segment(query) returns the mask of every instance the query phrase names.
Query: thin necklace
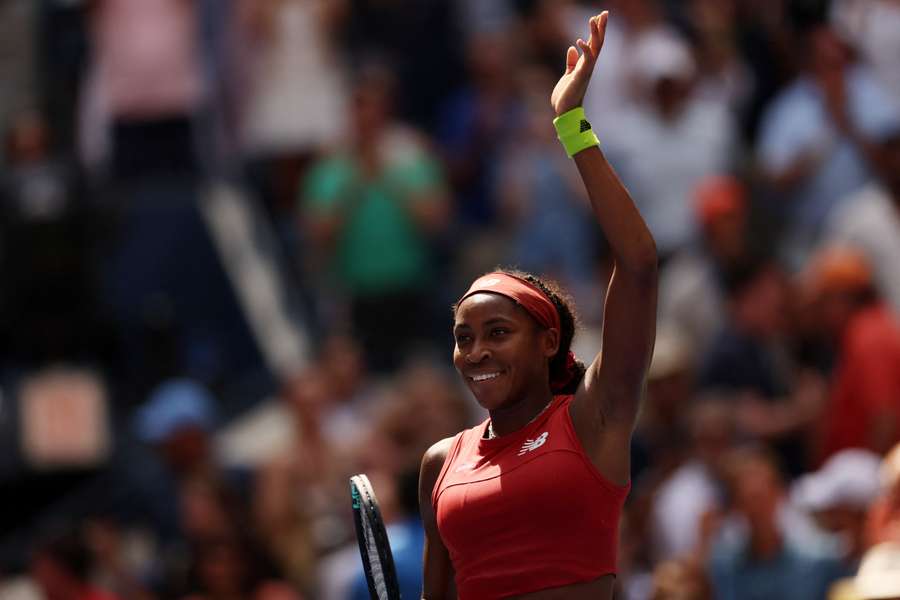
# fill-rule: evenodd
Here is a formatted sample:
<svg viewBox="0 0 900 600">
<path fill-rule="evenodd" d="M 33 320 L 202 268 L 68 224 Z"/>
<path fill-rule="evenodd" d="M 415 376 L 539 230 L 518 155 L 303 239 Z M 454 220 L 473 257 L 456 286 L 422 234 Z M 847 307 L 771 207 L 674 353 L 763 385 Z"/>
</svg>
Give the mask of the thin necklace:
<svg viewBox="0 0 900 600">
<path fill-rule="evenodd" d="M 538 414 L 533 417 L 530 421 L 523 426 L 523 428 L 526 427 L 538 419 L 547 409 L 550 405 L 554 399 L 551 398 Z M 487 431 L 488 435 L 487 439 L 494 439 L 498 437 L 494 432 L 492 424 L 492 420 L 490 420 L 488 424 L 488 429 Z"/>
</svg>

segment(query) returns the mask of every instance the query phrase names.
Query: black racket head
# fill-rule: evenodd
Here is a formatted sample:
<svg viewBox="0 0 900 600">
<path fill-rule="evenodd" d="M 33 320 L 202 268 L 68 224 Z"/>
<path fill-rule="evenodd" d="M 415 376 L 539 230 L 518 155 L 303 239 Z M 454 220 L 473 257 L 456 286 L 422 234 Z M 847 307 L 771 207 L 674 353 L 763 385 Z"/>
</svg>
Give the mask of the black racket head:
<svg viewBox="0 0 900 600">
<path fill-rule="evenodd" d="M 350 478 L 351 503 L 354 515 L 354 521 L 360 553 L 371 597 L 374 600 L 400 600 L 399 586 L 391 550 L 385 527 L 373 488 L 365 474 L 359 474 Z"/>
</svg>

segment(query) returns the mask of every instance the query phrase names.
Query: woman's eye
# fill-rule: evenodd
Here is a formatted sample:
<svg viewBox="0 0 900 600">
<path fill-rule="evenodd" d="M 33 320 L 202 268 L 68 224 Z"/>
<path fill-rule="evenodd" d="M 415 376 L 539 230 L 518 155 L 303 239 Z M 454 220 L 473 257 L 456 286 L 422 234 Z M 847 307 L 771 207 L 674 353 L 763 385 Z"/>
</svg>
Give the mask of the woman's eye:
<svg viewBox="0 0 900 600">
<path fill-rule="evenodd" d="M 456 337 L 456 344 L 458 345 L 462 345 L 467 342 L 471 340 L 470 336 L 466 335 L 459 335 L 457 336 Z"/>
<path fill-rule="evenodd" d="M 504 335 L 508 333 L 508 330 L 504 328 L 496 328 L 492 330 L 491 334 L 496 337 L 496 336 L 500 336 Z"/>
</svg>

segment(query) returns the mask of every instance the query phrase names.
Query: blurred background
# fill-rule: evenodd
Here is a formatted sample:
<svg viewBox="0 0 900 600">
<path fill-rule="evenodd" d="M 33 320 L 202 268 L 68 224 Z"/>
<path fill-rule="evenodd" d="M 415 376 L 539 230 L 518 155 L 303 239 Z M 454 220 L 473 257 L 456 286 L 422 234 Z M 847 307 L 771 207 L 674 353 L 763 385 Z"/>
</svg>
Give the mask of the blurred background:
<svg viewBox="0 0 900 600">
<path fill-rule="evenodd" d="M 427 446 L 485 418 L 451 370 L 450 306 L 474 277 L 500 264 L 554 277 L 574 296 L 582 321 L 575 352 L 588 361 L 599 351 L 602 305 L 612 262 L 573 165 L 556 141 L 548 95 L 564 66 L 565 48 L 587 32 L 587 16 L 611 9 L 610 29 L 584 106 L 603 146 L 654 233 L 661 256 L 658 340 L 633 450 L 633 486 L 623 519 L 618 597 L 630 600 L 900 597 L 897 581 L 900 499 L 900 414 L 900 0 L 0 0 L 0 523 L 0 599 L 11 600 L 211 599 L 295 600 L 367 598 L 349 511 L 347 476 L 366 471 L 377 489 L 406 597 L 419 597 L 422 540 L 415 498 L 419 460 Z M 877 560 L 851 581 L 870 547 Z"/>
</svg>

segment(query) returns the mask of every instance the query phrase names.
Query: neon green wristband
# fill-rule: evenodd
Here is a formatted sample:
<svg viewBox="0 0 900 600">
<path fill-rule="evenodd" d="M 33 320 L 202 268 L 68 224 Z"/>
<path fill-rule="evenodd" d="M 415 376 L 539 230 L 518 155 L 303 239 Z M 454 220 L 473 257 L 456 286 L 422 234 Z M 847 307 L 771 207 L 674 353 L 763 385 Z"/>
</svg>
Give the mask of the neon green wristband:
<svg viewBox="0 0 900 600">
<path fill-rule="evenodd" d="M 573 157 L 577 153 L 589 147 L 599 146 L 599 140 L 592 130 L 590 124 L 586 119 L 583 107 L 576 107 L 555 118 L 553 122 L 557 132 L 558 138 L 564 147 L 569 157 Z"/>
</svg>

